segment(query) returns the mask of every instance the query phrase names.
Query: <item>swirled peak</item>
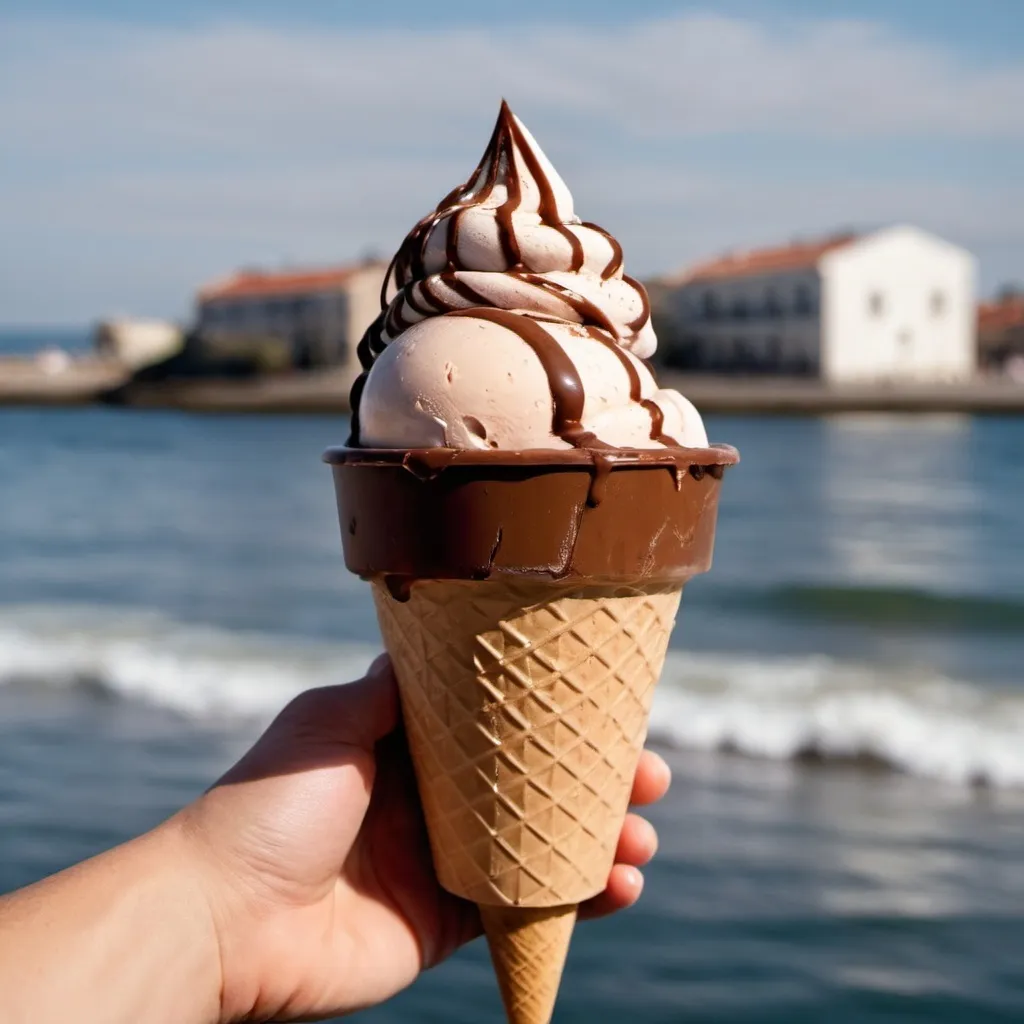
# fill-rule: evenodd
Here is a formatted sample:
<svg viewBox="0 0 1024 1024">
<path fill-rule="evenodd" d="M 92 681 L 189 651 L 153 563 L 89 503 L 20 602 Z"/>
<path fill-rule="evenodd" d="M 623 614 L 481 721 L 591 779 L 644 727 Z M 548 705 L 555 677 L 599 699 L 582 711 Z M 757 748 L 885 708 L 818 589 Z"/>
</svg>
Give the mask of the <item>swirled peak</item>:
<svg viewBox="0 0 1024 1024">
<path fill-rule="evenodd" d="M 657 347 L 645 288 L 623 272 L 622 248 L 608 232 L 575 216 L 571 193 L 528 130 L 503 101 L 490 141 L 475 171 L 410 230 L 392 261 L 382 291 L 382 312 L 358 345 L 364 373 L 353 390 L 353 443 L 383 447 L 653 447 L 668 444 L 704 444 L 700 418 L 683 397 L 659 390 L 645 363 Z"/>
</svg>

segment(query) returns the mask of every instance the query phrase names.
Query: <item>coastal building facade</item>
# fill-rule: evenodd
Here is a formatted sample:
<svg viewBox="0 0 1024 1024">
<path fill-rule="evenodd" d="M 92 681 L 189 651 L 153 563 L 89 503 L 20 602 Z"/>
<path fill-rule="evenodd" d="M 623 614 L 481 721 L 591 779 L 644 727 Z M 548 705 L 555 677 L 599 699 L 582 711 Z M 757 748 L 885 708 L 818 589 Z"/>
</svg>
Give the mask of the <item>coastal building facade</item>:
<svg viewBox="0 0 1024 1024">
<path fill-rule="evenodd" d="M 985 370 L 998 371 L 1012 368 L 1015 374 L 1023 372 L 1024 362 L 1024 293 L 1008 293 L 991 302 L 980 304 L 978 308 L 978 344 L 979 362 Z"/>
<path fill-rule="evenodd" d="M 863 235 L 843 234 L 811 242 L 734 254 L 695 266 L 661 283 L 659 335 L 663 362 L 683 370 L 812 376 L 832 382 L 884 380 L 956 381 L 970 378 L 976 369 L 975 260 L 969 252 L 913 227 L 895 227 Z"/>
<path fill-rule="evenodd" d="M 275 341 L 290 366 L 299 368 L 350 367 L 355 375 L 357 367 L 356 346 L 364 331 L 380 311 L 380 293 L 386 269 L 384 263 L 371 261 L 339 267 L 275 272 L 244 271 L 202 287 L 196 299 L 196 329 L 214 344 L 241 346 Z"/>
<path fill-rule="evenodd" d="M 133 370 L 158 362 L 171 356 L 180 351 L 184 343 L 184 331 L 177 325 L 167 321 L 147 319 L 119 318 L 101 321 L 95 329 L 94 342 L 95 352 L 102 358 L 117 362 Z"/>
</svg>

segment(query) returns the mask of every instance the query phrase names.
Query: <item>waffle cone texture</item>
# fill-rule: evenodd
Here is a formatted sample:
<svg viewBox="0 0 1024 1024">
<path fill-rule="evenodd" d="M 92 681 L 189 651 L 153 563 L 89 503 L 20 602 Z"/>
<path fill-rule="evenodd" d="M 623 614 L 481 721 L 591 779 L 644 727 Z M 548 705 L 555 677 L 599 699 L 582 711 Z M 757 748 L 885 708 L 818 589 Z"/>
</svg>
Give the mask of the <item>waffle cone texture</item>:
<svg viewBox="0 0 1024 1024">
<path fill-rule="evenodd" d="M 525 908 L 489 906 L 481 908 L 481 916 L 506 1014 L 509 1024 L 546 1024 L 551 1020 L 576 918 L 577 906 L 541 908 Z"/>
<path fill-rule="evenodd" d="M 373 587 L 379 622 L 399 682 L 404 718 L 438 878 L 448 891 L 484 906 L 538 908 L 576 905 L 605 889 L 646 732 L 652 697 L 662 666 L 681 591 L 680 584 L 572 588 L 550 582 L 436 581 L 417 581 L 406 601 L 398 601 L 382 586 Z"/>
</svg>

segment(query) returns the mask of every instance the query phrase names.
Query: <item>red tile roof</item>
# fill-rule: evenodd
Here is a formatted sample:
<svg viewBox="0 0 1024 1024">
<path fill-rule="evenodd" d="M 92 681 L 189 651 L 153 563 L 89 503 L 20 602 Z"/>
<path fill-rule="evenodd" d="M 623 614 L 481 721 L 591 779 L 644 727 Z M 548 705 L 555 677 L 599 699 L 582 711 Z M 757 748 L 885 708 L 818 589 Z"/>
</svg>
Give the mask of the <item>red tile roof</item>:
<svg viewBox="0 0 1024 1024">
<path fill-rule="evenodd" d="M 286 295 L 334 290 L 344 287 L 352 276 L 368 264 L 351 264 L 344 266 L 274 272 L 241 271 L 227 278 L 210 283 L 199 290 L 200 302 L 223 299 L 275 295 Z"/>
<path fill-rule="evenodd" d="M 685 269 L 672 282 L 677 284 L 787 271 L 813 266 L 827 253 L 846 246 L 855 241 L 859 236 L 854 233 L 842 233 L 825 238 L 804 242 L 795 242 L 785 246 L 733 252 L 726 255 Z"/>
<path fill-rule="evenodd" d="M 1014 295 L 994 302 L 978 304 L 978 331 L 993 332 L 1017 326 L 1024 325 L 1024 296 Z"/>
</svg>

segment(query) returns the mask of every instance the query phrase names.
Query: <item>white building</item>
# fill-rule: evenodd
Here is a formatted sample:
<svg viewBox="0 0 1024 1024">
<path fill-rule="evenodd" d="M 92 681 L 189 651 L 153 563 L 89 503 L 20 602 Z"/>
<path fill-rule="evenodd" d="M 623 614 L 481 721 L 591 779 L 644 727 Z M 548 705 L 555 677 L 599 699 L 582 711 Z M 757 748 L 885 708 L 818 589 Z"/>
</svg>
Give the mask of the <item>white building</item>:
<svg viewBox="0 0 1024 1024">
<path fill-rule="evenodd" d="M 662 360 L 670 365 L 695 370 L 809 375 L 833 382 L 880 380 L 962 380 L 974 374 L 976 364 L 975 261 L 971 253 L 913 227 L 900 226 L 861 235 L 844 234 L 813 242 L 734 254 L 697 266 L 662 284 Z"/>
<path fill-rule="evenodd" d="M 204 337 L 241 346 L 269 339 L 285 344 L 291 352 L 291 364 L 298 367 L 339 366 L 357 369 L 356 346 L 365 330 L 380 311 L 380 293 L 387 265 L 371 261 L 342 267 L 278 272 L 244 271 L 201 288 L 197 300 L 197 328 Z"/>
<path fill-rule="evenodd" d="M 101 322 L 96 326 L 95 347 L 98 355 L 116 361 L 133 370 L 164 360 L 180 351 L 184 342 L 184 333 L 180 327 L 168 321 L 144 319 L 120 318 Z"/>
</svg>

